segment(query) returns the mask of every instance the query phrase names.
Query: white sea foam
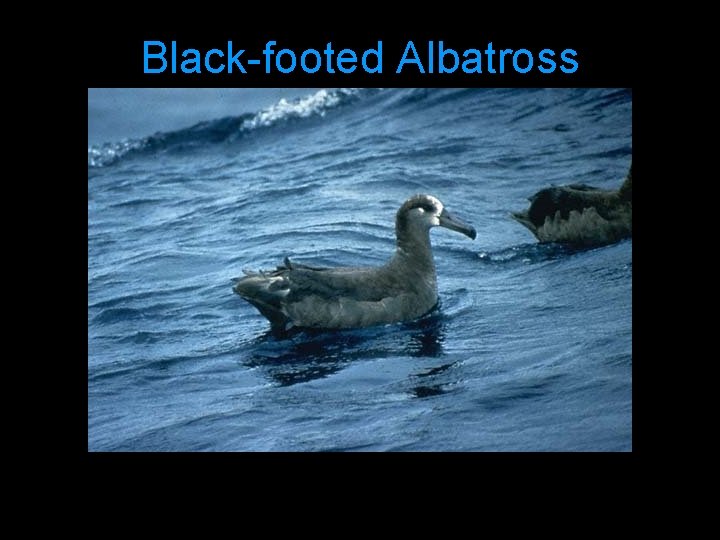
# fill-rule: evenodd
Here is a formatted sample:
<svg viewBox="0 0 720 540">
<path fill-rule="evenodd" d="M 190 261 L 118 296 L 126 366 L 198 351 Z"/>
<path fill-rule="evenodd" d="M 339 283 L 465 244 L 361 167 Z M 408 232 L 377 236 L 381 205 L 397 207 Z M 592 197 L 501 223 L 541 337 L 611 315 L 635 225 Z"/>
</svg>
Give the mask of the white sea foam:
<svg viewBox="0 0 720 540">
<path fill-rule="evenodd" d="M 119 142 L 96 145 L 88 147 L 88 167 L 101 167 L 110 164 L 132 150 L 140 149 L 146 144 L 144 139 L 142 140 L 135 139 L 135 140 L 126 139 Z"/>
<path fill-rule="evenodd" d="M 340 104 L 344 98 L 356 96 L 360 89 L 346 88 L 332 90 L 322 89 L 311 95 L 291 101 L 282 98 L 276 103 L 267 108 L 262 110 L 243 123 L 241 129 L 246 130 L 270 126 L 278 122 L 292 118 L 305 118 L 315 115 L 324 116 L 327 110 Z"/>
</svg>

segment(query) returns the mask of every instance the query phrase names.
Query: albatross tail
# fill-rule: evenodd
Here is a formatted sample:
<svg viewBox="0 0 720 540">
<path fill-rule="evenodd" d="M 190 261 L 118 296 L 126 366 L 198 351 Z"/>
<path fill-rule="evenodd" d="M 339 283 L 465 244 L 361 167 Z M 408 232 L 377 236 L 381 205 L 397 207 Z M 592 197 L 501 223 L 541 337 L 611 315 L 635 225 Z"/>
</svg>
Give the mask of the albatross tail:
<svg viewBox="0 0 720 540">
<path fill-rule="evenodd" d="M 510 217 L 512 218 L 527 228 L 537 237 L 537 229 L 536 225 L 532 223 L 530 219 L 527 211 L 522 211 L 520 212 L 514 212 L 510 213 Z"/>
<path fill-rule="evenodd" d="M 275 327 L 285 326 L 289 320 L 282 306 L 282 301 L 287 295 L 289 291 L 289 285 L 287 279 L 283 274 L 285 269 L 280 269 L 276 271 L 268 273 L 261 272 L 257 273 L 246 272 L 246 276 L 238 280 L 233 287 L 234 292 L 257 308 L 271 323 Z"/>
</svg>

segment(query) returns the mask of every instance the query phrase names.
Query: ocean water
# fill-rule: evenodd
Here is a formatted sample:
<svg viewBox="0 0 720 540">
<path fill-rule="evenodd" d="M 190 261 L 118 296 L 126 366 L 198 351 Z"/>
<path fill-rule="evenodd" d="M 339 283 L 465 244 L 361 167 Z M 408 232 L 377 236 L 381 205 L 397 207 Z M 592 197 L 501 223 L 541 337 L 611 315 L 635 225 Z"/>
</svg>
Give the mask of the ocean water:
<svg viewBox="0 0 720 540">
<path fill-rule="evenodd" d="M 182 128 L 158 126 L 134 137 L 105 140 L 89 131 L 88 158 L 88 450 L 94 451 L 632 451 L 632 239 L 596 249 L 574 250 L 555 245 L 538 245 L 530 233 L 507 215 L 528 205 L 526 198 L 547 185 L 581 182 L 604 188 L 618 188 L 632 158 L 632 91 L 615 89 L 311 89 L 291 98 L 273 94 L 269 106 L 190 121 Z M 232 292 L 231 279 L 246 269 L 274 268 L 283 258 L 318 265 L 381 265 L 394 251 L 394 214 L 406 197 L 421 192 L 432 194 L 479 232 L 476 241 L 443 228 L 431 231 L 438 277 L 440 308 L 416 322 L 356 330 L 297 333 L 284 338 L 270 334 L 268 321 Z M 184 102 L 192 109 L 214 111 L 211 93 L 188 93 Z M 128 113 L 107 111 L 101 120 L 106 127 L 128 122 Z M 172 107 L 172 126 L 181 125 L 187 107 Z M 254 100 L 263 90 L 246 90 Z M 95 121 L 89 101 L 89 127 Z"/>
</svg>

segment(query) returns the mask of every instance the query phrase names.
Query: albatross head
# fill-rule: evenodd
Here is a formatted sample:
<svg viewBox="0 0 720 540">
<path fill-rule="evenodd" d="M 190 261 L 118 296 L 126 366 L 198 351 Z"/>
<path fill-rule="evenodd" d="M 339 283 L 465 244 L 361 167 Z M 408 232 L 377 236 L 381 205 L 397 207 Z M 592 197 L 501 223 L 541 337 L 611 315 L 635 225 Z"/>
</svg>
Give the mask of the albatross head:
<svg viewBox="0 0 720 540">
<path fill-rule="evenodd" d="M 472 239 L 476 239 L 476 233 L 475 228 L 451 215 L 445 208 L 442 202 L 435 197 L 425 194 L 420 194 L 412 197 L 405 202 L 398 211 L 397 216 L 398 227 L 402 226 L 414 229 L 428 230 L 433 227 L 438 226 L 446 228 L 464 234 Z"/>
</svg>

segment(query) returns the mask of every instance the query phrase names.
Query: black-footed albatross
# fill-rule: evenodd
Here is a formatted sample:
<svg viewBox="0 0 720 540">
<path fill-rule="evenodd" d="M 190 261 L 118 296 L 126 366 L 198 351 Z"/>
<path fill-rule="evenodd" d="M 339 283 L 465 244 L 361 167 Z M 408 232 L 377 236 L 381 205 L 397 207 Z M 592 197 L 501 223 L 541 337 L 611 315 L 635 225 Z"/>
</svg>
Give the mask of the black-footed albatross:
<svg viewBox="0 0 720 540">
<path fill-rule="evenodd" d="M 583 184 L 577 184 L 543 189 L 528 199 L 532 203 L 526 211 L 513 213 L 511 217 L 529 229 L 541 243 L 554 242 L 586 247 L 603 245 L 616 242 L 623 238 L 632 236 L 632 163 L 626 178 L 619 190 L 605 190 Z"/>
<path fill-rule="evenodd" d="M 286 257 L 283 264 L 272 271 L 249 272 L 234 285 L 233 291 L 254 306 L 268 319 L 274 329 L 287 330 L 293 327 L 332 329 L 354 328 L 409 321 L 422 316 L 434 308 L 438 300 L 436 273 L 430 241 L 429 232 L 432 227 L 441 226 L 464 234 L 475 240 L 476 232 L 474 228 L 450 215 L 438 198 L 420 193 L 410 198 L 401 206 L 396 215 L 396 252 L 385 265 L 377 267 L 313 267 L 292 262 Z"/>
</svg>

